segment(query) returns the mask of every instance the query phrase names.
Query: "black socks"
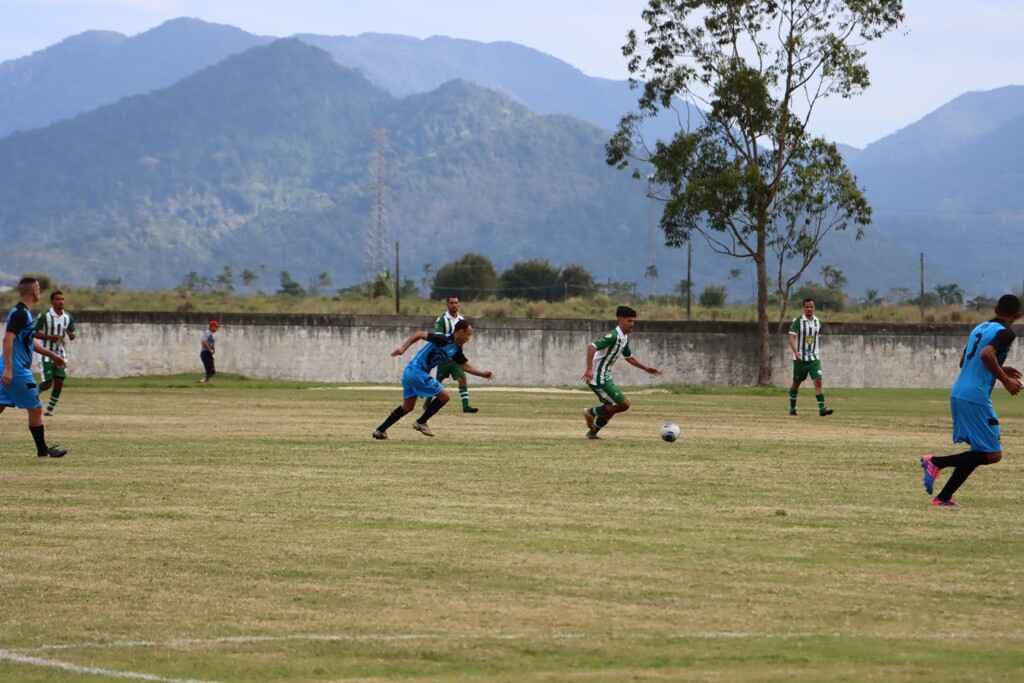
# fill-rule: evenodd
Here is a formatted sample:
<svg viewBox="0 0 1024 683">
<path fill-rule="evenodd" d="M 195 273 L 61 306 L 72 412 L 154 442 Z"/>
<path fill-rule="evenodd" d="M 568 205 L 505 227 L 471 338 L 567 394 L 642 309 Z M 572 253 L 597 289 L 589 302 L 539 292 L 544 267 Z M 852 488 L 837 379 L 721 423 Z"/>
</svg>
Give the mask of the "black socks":
<svg viewBox="0 0 1024 683">
<path fill-rule="evenodd" d="M 975 466 L 987 464 L 987 459 L 985 454 L 971 451 L 958 454 L 945 456 L 936 456 L 932 457 L 931 462 L 940 469 L 948 467 L 958 467 L 964 465 L 973 465 Z"/>
<path fill-rule="evenodd" d="M 970 476 L 977 467 L 988 464 L 987 454 L 973 451 L 969 451 L 959 454 L 933 457 L 931 462 L 941 469 L 949 467 L 955 468 L 952 474 L 937 497 L 940 501 L 950 501 L 955 493 Z"/>
<path fill-rule="evenodd" d="M 425 408 L 423 413 L 417 421 L 420 424 L 426 424 L 428 420 L 432 417 L 444 407 L 446 403 L 436 398 L 432 398 L 425 404 Z"/>
<path fill-rule="evenodd" d="M 44 437 L 45 428 L 42 424 L 38 426 L 30 426 L 29 428 L 35 442 L 37 449 L 37 455 L 43 457 L 48 455 L 48 448 Z"/>
<path fill-rule="evenodd" d="M 398 406 L 377 429 L 378 431 L 383 433 L 391 426 L 407 415 L 402 406 Z"/>
</svg>

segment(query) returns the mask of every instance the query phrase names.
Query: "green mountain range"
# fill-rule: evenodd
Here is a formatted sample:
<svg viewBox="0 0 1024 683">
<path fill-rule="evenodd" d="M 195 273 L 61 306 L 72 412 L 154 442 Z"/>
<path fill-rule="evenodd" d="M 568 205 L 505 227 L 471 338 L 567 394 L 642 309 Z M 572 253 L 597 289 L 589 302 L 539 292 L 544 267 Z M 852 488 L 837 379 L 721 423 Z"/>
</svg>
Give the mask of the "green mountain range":
<svg viewBox="0 0 1024 683">
<path fill-rule="evenodd" d="M 357 281 L 363 274 L 363 237 L 372 214 L 374 129 L 387 129 L 387 223 L 400 239 L 411 271 L 474 249 L 490 253 L 501 267 L 520 257 L 547 257 L 560 264 L 578 260 L 602 278 L 642 281 L 652 248 L 649 231 L 657 216 L 638 183 L 604 166 L 606 132 L 636 99 L 625 82 L 591 78 L 558 59 L 517 44 L 370 34 L 353 37 L 303 35 L 286 42 L 192 19 L 177 19 L 133 37 L 93 31 L 0 66 L 0 234 L 11 246 L 0 255 L 0 268 L 7 271 L 44 269 L 77 281 L 119 274 L 132 286 L 173 284 L 187 271 L 211 272 L 225 265 L 290 269 L 298 276 L 328 270 L 340 284 Z M 840 146 L 875 208 L 875 221 L 863 243 L 842 235 L 828 244 L 819 262 L 840 265 L 858 294 L 867 289 L 916 288 L 918 253 L 927 253 L 930 285 L 956 280 L 970 293 L 996 292 L 1020 284 L 1015 252 L 1024 242 L 1018 151 L 1024 147 L 1024 87 L 965 94 L 909 126 L 863 149 Z M 728 284 L 734 299 L 749 298 L 751 287 L 747 264 L 715 256 L 698 243 L 695 282 Z M 683 256 L 653 243 L 660 278 L 646 287 L 668 292 L 683 275 Z M 653 133 L 669 135 L 675 122 L 657 121 Z"/>
<path fill-rule="evenodd" d="M 462 81 L 452 81 L 430 93 L 397 99 L 375 86 L 358 73 L 338 65 L 327 53 L 296 40 L 283 40 L 230 58 L 158 92 L 132 97 L 64 122 L 0 140 L 0 235 L 7 246 L 4 258 L 38 265 L 60 276 L 82 280 L 121 275 L 134 287 L 176 284 L 187 271 L 262 264 L 302 275 L 324 271 L 351 282 L 362 270 L 364 234 L 372 214 L 374 129 L 388 131 L 387 164 L 388 224 L 402 243 L 410 268 L 439 263 L 467 251 L 489 252 L 500 265 L 525 257 L 545 257 L 560 262 L 583 260 L 593 269 L 614 273 L 621 260 L 637 253 L 635 216 L 644 216 L 644 200 L 630 178 L 603 165 L 604 131 L 565 116 L 539 116 L 505 96 Z"/>
</svg>

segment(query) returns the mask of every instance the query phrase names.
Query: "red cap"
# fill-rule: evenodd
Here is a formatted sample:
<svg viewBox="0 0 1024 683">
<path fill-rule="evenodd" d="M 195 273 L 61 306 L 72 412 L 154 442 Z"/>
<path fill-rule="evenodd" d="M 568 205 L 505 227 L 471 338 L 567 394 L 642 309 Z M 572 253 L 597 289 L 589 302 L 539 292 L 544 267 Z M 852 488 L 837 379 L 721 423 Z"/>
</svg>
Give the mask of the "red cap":
<svg viewBox="0 0 1024 683">
<path fill-rule="evenodd" d="M 218 321 L 214 320 L 210 320 L 208 325 L 212 328 L 217 328 L 220 326 L 219 325 Z"/>
</svg>

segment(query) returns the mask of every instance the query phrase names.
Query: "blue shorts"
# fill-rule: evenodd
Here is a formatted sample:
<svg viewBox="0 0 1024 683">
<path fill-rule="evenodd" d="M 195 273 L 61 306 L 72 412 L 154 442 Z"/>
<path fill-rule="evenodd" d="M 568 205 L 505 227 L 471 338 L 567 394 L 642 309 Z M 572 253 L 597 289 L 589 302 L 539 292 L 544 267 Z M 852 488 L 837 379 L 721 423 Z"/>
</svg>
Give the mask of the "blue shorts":
<svg viewBox="0 0 1024 683">
<path fill-rule="evenodd" d="M 7 407 L 14 407 L 22 409 L 38 409 L 42 407 L 39 397 L 36 379 L 30 374 L 15 374 L 10 385 L 4 385 L 0 382 L 0 406 Z"/>
<path fill-rule="evenodd" d="M 403 399 L 418 398 L 431 398 L 440 394 L 444 389 L 442 385 L 433 377 L 427 372 L 416 366 L 410 365 L 405 368 L 402 376 L 403 394 Z"/>
<path fill-rule="evenodd" d="M 973 450 L 983 453 L 993 453 L 1002 451 L 999 420 L 991 404 L 984 405 L 953 398 L 951 402 L 951 408 L 953 423 L 953 443 L 968 443 Z"/>
</svg>

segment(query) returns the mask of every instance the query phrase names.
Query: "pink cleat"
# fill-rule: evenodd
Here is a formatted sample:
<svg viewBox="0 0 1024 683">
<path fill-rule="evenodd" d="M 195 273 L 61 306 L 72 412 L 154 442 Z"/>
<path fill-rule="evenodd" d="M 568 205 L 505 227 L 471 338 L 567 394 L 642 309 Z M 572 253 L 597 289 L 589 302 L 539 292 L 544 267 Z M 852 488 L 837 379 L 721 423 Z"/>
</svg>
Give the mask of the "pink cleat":
<svg viewBox="0 0 1024 683">
<path fill-rule="evenodd" d="M 934 485 L 940 473 L 940 469 L 932 462 L 932 455 L 928 454 L 920 457 L 920 463 L 923 471 L 922 482 L 925 489 L 928 494 L 932 494 L 934 490 Z"/>
<path fill-rule="evenodd" d="M 938 498 L 934 498 L 932 501 L 932 505 L 936 507 L 948 508 L 952 509 L 956 509 L 960 507 L 958 503 L 951 499 L 947 501 L 944 501 Z"/>
</svg>

